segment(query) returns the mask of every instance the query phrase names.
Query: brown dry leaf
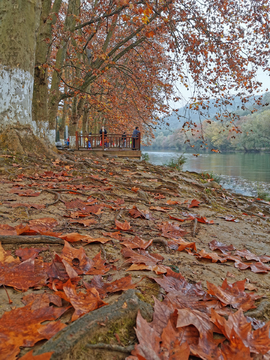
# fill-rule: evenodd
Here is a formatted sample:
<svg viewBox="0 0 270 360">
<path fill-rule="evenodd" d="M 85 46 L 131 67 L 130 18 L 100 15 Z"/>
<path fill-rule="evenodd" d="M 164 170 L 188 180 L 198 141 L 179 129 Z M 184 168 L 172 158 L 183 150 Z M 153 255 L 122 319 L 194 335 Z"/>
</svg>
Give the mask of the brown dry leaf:
<svg viewBox="0 0 270 360">
<path fill-rule="evenodd" d="M 123 248 L 121 251 L 122 255 L 126 258 L 130 258 L 124 262 L 132 263 L 150 265 L 155 265 L 159 262 L 163 261 L 164 258 L 160 255 L 156 254 L 150 254 L 146 251 L 142 250 L 141 251 L 140 253 L 134 251 L 128 248 Z"/>
<path fill-rule="evenodd" d="M 38 228 L 43 227 L 49 229 L 51 229 L 60 224 L 58 222 L 56 219 L 48 217 L 44 217 L 46 218 L 41 218 L 28 221 L 31 228 L 38 227 Z"/>
<path fill-rule="evenodd" d="M 150 241 L 145 241 L 140 238 L 137 236 L 136 235 L 133 239 L 129 238 L 130 239 L 125 239 L 122 243 L 121 241 L 121 245 L 123 245 L 129 248 L 134 249 L 139 248 L 144 250 L 152 244 L 153 240 L 154 239 L 148 240 Z"/>
<path fill-rule="evenodd" d="M 181 202 L 169 199 L 170 200 L 167 200 L 166 204 L 169 205 L 176 205 L 181 203 Z"/>
<path fill-rule="evenodd" d="M 106 261 L 101 258 L 101 252 L 100 252 L 92 259 L 93 263 L 93 266 L 88 270 L 87 275 L 102 275 L 109 271 L 111 267 L 109 265 L 105 265 Z"/>
<path fill-rule="evenodd" d="M 72 284 L 70 280 L 63 286 L 64 293 L 75 310 L 71 320 L 74 321 L 85 314 L 89 312 L 97 309 L 103 306 L 107 305 L 107 303 L 103 302 L 100 298 L 99 294 L 97 290 L 93 288 L 87 289 L 87 293 L 82 292 L 78 293 L 76 291 L 76 287 Z"/>
<path fill-rule="evenodd" d="M 198 330 L 200 334 L 201 338 L 202 337 L 208 334 L 212 334 L 213 332 L 217 332 L 216 326 L 211 322 L 209 316 L 206 314 L 200 311 L 192 309 L 186 308 L 184 309 L 179 309 L 177 310 L 178 314 L 177 323 L 177 328 L 184 327 L 191 325 L 195 326 Z"/>
<path fill-rule="evenodd" d="M 183 237 L 187 232 L 183 229 L 176 225 L 169 222 L 165 222 L 163 223 L 158 225 L 158 227 L 162 232 L 162 236 L 172 239 L 178 239 Z"/>
<path fill-rule="evenodd" d="M 128 223 L 125 219 L 125 222 L 123 223 L 119 222 L 116 218 L 115 220 L 115 224 L 118 230 L 119 229 L 123 231 L 129 231 L 131 230 L 130 223 Z"/>
<path fill-rule="evenodd" d="M 227 258 L 225 257 L 220 257 L 218 254 L 214 253 L 208 253 L 203 249 L 198 253 L 194 255 L 199 258 L 211 259 L 213 263 L 218 261 L 222 262 L 222 263 L 227 261 Z"/>
<path fill-rule="evenodd" d="M 15 258 L 3 249 L 3 248 L 0 242 L 0 266 L 5 264 L 13 263 L 13 265 L 19 264 L 20 263 L 20 259 L 19 258 Z"/>
<path fill-rule="evenodd" d="M 73 248 L 69 243 L 65 241 L 64 247 L 60 255 L 62 259 L 66 260 L 69 265 L 74 268 L 75 268 L 77 273 L 80 274 L 85 274 L 91 269 L 93 265 L 93 261 L 88 258 L 86 254 L 84 249 L 82 247 L 78 249 Z"/>
<path fill-rule="evenodd" d="M 16 228 L 13 227 L 6 224 L 0 224 L 0 235 L 17 235 Z"/>
<path fill-rule="evenodd" d="M 52 355 L 54 352 L 43 353 L 43 354 L 34 356 L 33 353 L 34 350 L 32 350 L 26 354 L 22 357 L 21 356 L 20 360 L 50 360 Z"/>
<path fill-rule="evenodd" d="M 270 272 L 270 266 L 268 266 L 265 264 L 260 262 L 254 263 L 244 263 L 240 261 L 235 261 L 234 267 L 235 265 L 235 267 L 240 269 L 243 270 L 250 268 L 252 272 L 257 273 L 268 273 L 269 270 Z"/>
<path fill-rule="evenodd" d="M 2 360 L 15 360 L 20 351 L 20 347 L 32 347 L 39 341 L 45 339 L 49 339 L 66 326 L 65 324 L 58 322 L 53 334 L 52 332 L 50 323 L 45 325 L 40 325 L 44 322 L 50 320 L 50 321 L 55 320 L 61 316 L 68 308 L 43 307 L 36 310 L 31 310 L 31 304 L 28 304 L 27 306 L 15 309 L 5 313 L 0 320 L 0 331 L 1 335 L 0 350 Z M 46 333 L 46 329 L 50 330 L 48 335 Z"/>
<path fill-rule="evenodd" d="M 153 265 L 137 264 L 133 264 L 126 270 L 129 271 L 145 270 L 149 270 L 154 272 L 158 275 L 167 273 L 168 269 L 166 266 L 162 265 Z"/>
<path fill-rule="evenodd" d="M 232 284 L 228 284 L 225 278 L 221 288 L 215 285 L 207 282 L 208 291 L 207 292 L 211 295 L 215 296 L 225 305 L 230 305 L 234 308 L 238 309 L 241 308 L 245 311 L 256 307 L 254 305 L 256 299 L 261 297 L 254 294 L 247 293 L 243 290 L 245 290 L 245 286 L 246 280 L 238 281 Z"/>
<path fill-rule="evenodd" d="M 148 360 L 151 359 L 156 360 L 160 359 L 159 355 L 160 349 L 159 342 L 160 344 L 160 337 L 158 333 L 149 325 L 147 321 L 143 319 L 139 310 L 138 312 L 136 323 L 136 335 L 138 339 L 139 343 L 135 345 L 135 349 L 130 353 L 135 356 L 136 356 L 140 359 L 144 358 Z"/>
<path fill-rule="evenodd" d="M 201 202 L 195 199 L 193 199 L 190 204 L 191 205 L 188 205 L 189 208 L 198 207 Z"/>
<path fill-rule="evenodd" d="M 246 249 L 242 249 L 244 250 L 238 250 L 235 252 L 235 256 L 236 255 L 243 257 L 247 260 L 254 260 L 258 262 L 269 262 L 270 260 L 270 256 L 264 255 L 258 256 L 252 253 L 248 250 Z"/>
<path fill-rule="evenodd" d="M 219 250 L 223 253 L 227 253 L 229 251 L 234 251 L 235 249 L 235 247 L 231 244 L 232 245 L 227 245 L 223 243 L 217 241 L 217 240 L 213 240 L 208 244 L 210 249 L 213 251 L 218 249 Z"/>
<path fill-rule="evenodd" d="M 79 279 L 78 274 L 68 262 L 60 257 L 59 255 L 55 254 L 55 257 L 52 263 L 48 264 L 47 272 L 49 279 L 50 277 L 50 282 L 54 282 L 52 281 L 57 280 L 63 283 L 71 279 L 75 281 Z"/>
<path fill-rule="evenodd" d="M 140 210 L 134 205 L 132 209 L 129 210 L 129 214 L 134 218 L 140 218 L 138 217 L 143 218 L 148 220 L 152 220 L 154 219 L 150 212 L 148 210 L 142 211 L 144 210 Z"/>
<path fill-rule="evenodd" d="M 23 190 L 14 188 L 9 191 L 11 193 L 12 193 L 16 194 L 20 196 L 32 197 L 36 197 L 40 195 L 42 193 L 40 192 L 33 192 L 35 191 L 29 189 L 27 190 Z"/>
<path fill-rule="evenodd" d="M 106 296 L 108 293 L 112 293 L 120 291 L 122 291 L 135 288 L 137 284 L 133 284 L 132 281 L 132 277 L 129 275 L 122 278 L 114 281 L 110 283 L 104 283 L 102 278 L 101 275 L 97 275 L 95 276 L 94 276 L 90 283 L 91 284 L 85 283 L 84 284 L 86 288 L 86 289 L 95 288 L 99 293 L 102 298 Z"/>
<path fill-rule="evenodd" d="M 260 328 L 252 332 L 252 325 L 247 320 L 243 313 L 243 309 L 240 309 L 235 313 L 229 315 L 228 320 L 219 315 L 216 311 L 212 309 L 211 314 L 211 320 L 222 332 L 227 339 L 231 342 L 234 348 L 237 344 L 236 342 L 238 338 L 241 341 L 251 352 L 259 354 L 265 354 L 269 351 L 270 345 L 269 331 L 270 327 L 270 322 L 269 322 L 261 328 Z"/>
<path fill-rule="evenodd" d="M 214 224 L 214 220 L 209 220 L 205 217 L 201 216 L 202 217 L 197 217 L 197 221 L 204 224 Z"/>
<path fill-rule="evenodd" d="M 169 218 L 173 220 L 178 220 L 176 221 L 183 222 L 189 220 L 187 217 L 187 219 L 183 219 L 169 215 Z M 192 219 L 193 221 L 193 218 Z"/>
<path fill-rule="evenodd" d="M 60 297 L 53 293 L 49 293 L 45 292 L 42 294 L 36 294 L 32 293 L 25 296 L 22 299 L 23 304 L 26 305 L 30 304 L 31 306 L 31 310 L 36 310 L 41 309 L 39 308 L 49 307 L 50 303 L 51 303 L 59 307 L 63 306 L 62 305 L 62 301 Z"/>
<path fill-rule="evenodd" d="M 39 254 L 40 252 L 48 250 L 48 248 L 39 248 L 41 249 L 35 248 L 20 248 L 15 251 L 15 254 L 20 257 L 21 261 L 24 261 L 30 258 L 36 258 Z"/>
</svg>

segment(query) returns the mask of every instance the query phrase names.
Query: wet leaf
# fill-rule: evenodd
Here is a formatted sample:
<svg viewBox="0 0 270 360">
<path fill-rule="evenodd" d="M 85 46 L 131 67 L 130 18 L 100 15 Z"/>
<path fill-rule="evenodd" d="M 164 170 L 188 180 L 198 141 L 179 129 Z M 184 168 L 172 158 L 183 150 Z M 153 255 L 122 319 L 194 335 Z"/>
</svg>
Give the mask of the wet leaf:
<svg viewBox="0 0 270 360">
<path fill-rule="evenodd" d="M 85 283 L 84 284 L 86 288 L 86 289 L 95 288 L 99 293 L 101 297 L 105 297 L 108 293 L 112 293 L 125 290 L 132 289 L 136 287 L 136 286 L 137 285 L 132 283 L 132 279 L 130 275 L 124 277 L 120 279 L 114 281 L 110 283 L 104 283 L 102 279 L 101 275 L 97 275 L 95 276 L 94 276 L 90 283 L 91 284 Z"/>
<path fill-rule="evenodd" d="M 36 294 L 32 293 L 25 296 L 22 299 L 23 304 L 26 305 L 30 304 L 31 306 L 31 310 L 36 310 L 41 308 L 48 307 L 51 303 L 59 307 L 63 306 L 62 305 L 62 301 L 61 298 L 53 293 L 49 293 L 45 292 L 42 294 Z"/>
<path fill-rule="evenodd" d="M 239 281 L 232 284 L 228 284 L 225 278 L 221 288 L 215 285 L 207 282 L 208 291 L 207 292 L 211 295 L 216 297 L 225 305 L 230 305 L 237 309 L 241 308 L 245 311 L 250 309 L 255 308 L 255 301 L 257 297 L 251 294 L 244 291 L 245 285 L 246 280 Z"/>
<path fill-rule="evenodd" d="M 153 240 L 154 239 L 148 240 L 150 241 L 145 241 L 140 238 L 137 236 L 136 235 L 133 239 L 129 238 L 130 239 L 125 239 L 122 243 L 121 241 L 121 245 L 123 245 L 129 248 L 134 249 L 139 248 L 144 250 L 152 244 Z"/>
<path fill-rule="evenodd" d="M 89 312 L 97 309 L 103 306 L 107 305 L 107 303 L 103 302 L 100 298 L 98 291 L 94 288 L 88 289 L 86 293 L 81 292 L 77 293 L 76 291 L 76 287 L 72 284 L 70 280 L 63 286 L 64 293 L 75 310 L 71 320 L 74 321 L 85 314 Z"/>
<path fill-rule="evenodd" d="M 1 338 L 0 347 L 1 359 L 13 360 L 20 351 L 20 347 L 32 347 L 39 341 L 43 339 L 48 339 L 54 335 L 66 325 L 59 322 L 53 334 L 50 323 L 42 326 L 43 322 L 50 320 L 55 320 L 61 316 L 68 308 L 43 307 L 36 310 L 31 310 L 31 303 L 29 305 L 6 312 L 5 312 L 0 320 L 0 328 Z M 47 328 L 50 333 L 46 334 Z"/>
<path fill-rule="evenodd" d="M 27 291 L 30 287 L 34 287 L 47 284 L 45 283 L 48 277 L 46 272 L 42 261 L 37 259 L 36 260 L 34 257 L 22 262 L 14 264 L 14 262 L 6 263 L 0 263 L 0 284 L 2 284 L 13 287 L 20 290 Z"/>
<path fill-rule="evenodd" d="M 122 255 L 126 258 L 130 258 L 124 262 L 139 264 L 152 265 L 152 266 L 157 264 L 159 262 L 163 261 L 164 258 L 160 255 L 156 254 L 149 254 L 147 251 L 141 250 L 140 254 L 128 248 L 125 248 L 121 250 Z"/>
<path fill-rule="evenodd" d="M 19 359 L 24 360 L 50 360 L 53 353 L 54 352 L 50 352 L 44 353 L 40 355 L 33 355 L 33 351 L 35 350 L 32 350 L 26 354 L 22 357 Z"/>
<path fill-rule="evenodd" d="M 65 241 L 65 244 L 63 249 L 60 255 L 62 259 L 66 260 L 69 265 L 75 269 L 78 274 L 85 274 L 91 269 L 93 265 L 93 261 L 88 258 L 86 254 L 84 249 L 82 247 L 78 249 L 73 248 L 69 243 Z"/>
</svg>

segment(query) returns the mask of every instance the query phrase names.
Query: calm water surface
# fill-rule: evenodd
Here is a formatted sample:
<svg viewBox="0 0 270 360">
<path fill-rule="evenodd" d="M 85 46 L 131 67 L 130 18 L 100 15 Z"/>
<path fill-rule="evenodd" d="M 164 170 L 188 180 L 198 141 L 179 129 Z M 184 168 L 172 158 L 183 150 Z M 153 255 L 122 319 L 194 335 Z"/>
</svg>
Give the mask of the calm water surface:
<svg viewBox="0 0 270 360">
<path fill-rule="evenodd" d="M 228 154 L 211 153 L 209 154 L 201 154 L 197 157 L 195 157 L 191 154 L 184 154 L 188 161 L 184 164 L 183 170 L 199 172 L 211 172 L 220 176 L 222 186 L 235 192 L 246 195 L 257 196 L 257 191 L 265 191 L 270 193 L 270 154 L 246 154 L 242 153 Z M 176 159 L 182 154 L 178 152 L 152 152 L 146 151 L 149 155 L 151 163 L 158 165 L 166 164 L 171 158 Z"/>
</svg>

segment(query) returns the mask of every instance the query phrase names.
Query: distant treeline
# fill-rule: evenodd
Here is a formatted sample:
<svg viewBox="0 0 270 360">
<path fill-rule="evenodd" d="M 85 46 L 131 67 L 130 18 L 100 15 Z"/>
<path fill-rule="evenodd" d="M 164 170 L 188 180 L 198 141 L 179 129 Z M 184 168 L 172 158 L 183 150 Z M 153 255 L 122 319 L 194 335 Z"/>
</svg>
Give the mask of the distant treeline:
<svg viewBox="0 0 270 360">
<path fill-rule="evenodd" d="M 195 152 L 202 150 L 206 150 L 217 149 L 221 151 L 243 151 L 247 152 L 266 151 L 270 151 L 270 106 L 266 105 L 257 108 L 257 111 L 249 115 L 243 115 L 237 120 L 231 123 L 227 118 L 222 122 L 213 120 L 205 120 L 194 129 L 189 129 L 184 132 L 182 128 L 171 130 L 161 130 L 156 132 L 154 141 L 152 139 L 152 145 L 146 148 L 150 150 L 172 150 L 187 151 L 191 150 Z M 264 100 L 268 100 L 270 93 L 264 95 Z M 202 134 L 206 145 L 202 142 Z"/>
</svg>

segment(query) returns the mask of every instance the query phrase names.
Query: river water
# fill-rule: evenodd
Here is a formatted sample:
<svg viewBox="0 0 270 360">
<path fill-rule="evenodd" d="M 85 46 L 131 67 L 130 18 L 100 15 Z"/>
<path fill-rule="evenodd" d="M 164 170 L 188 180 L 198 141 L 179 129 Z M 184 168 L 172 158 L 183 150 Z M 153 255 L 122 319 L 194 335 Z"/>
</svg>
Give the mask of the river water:
<svg viewBox="0 0 270 360">
<path fill-rule="evenodd" d="M 220 184 L 225 188 L 237 193 L 250 196 L 257 196 L 258 191 L 261 192 L 268 192 L 270 195 L 270 154 L 250 153 L 247 154 L 243 153 L 204 153 L 196 157 L 189 153 L 184 155 L 187 160 L 183 167 L 183 171 L 192 171 L 200 173 L 204 172 L 213 173 L 220 176 Z M 142 153 L 148 153 L 151 163 L 158 165 L 162 165 L 168 163 L 172 158 L 176 160 L 182 153 L 176 152 L 155 152 L 145 151 Z"/>
</svg>

